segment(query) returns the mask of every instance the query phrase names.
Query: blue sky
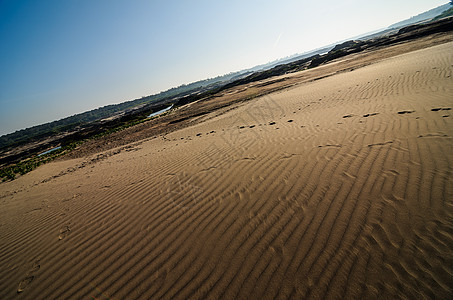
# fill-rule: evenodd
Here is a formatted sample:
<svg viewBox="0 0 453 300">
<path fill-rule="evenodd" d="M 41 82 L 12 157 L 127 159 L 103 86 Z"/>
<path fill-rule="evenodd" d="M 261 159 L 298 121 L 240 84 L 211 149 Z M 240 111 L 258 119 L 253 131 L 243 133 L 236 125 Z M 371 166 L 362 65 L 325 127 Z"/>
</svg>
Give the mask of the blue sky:
<svg viewBox="0 0 453 300">
<path fill-rule="evenodd" d="M 444 0 L 392 0 L 294 1 L 238 0 L 222 1 L 195 0 L 189 1 L 156 0 L 152 1 L 80 0 L 0 0 L 0 135 L 106 105 L 125 101 L 156 93 L 181 84 L 216 76 L 258 65 L 296 53 L 300 53 L 384 27 L 448 2 Z"/>
</svg>

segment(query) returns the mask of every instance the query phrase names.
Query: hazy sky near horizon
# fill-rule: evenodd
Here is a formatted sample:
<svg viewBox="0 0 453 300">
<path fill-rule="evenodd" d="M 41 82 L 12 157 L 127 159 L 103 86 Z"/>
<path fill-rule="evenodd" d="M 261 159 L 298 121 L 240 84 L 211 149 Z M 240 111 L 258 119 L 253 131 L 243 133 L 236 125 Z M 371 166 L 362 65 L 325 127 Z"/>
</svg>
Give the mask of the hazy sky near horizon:
<svg viewBox="0 0 453 300">
<path fill-rule="evenodd" d="M 211 1 L 207 0 L 177 1 L 167 0 L 121 0 L 43 0 L 37 1 L 15 0 L 0 0 L 0 135 L 110 104 L 119 103 L 159 92 L 179 85 L 244 69 L 297 53 L 301 53 L 362 34 L 382 28 L 448 2 L 447 0 L 350 0 L 334 1 L 282 0 L 278 1 L 250 0 Z"/>
</svg>

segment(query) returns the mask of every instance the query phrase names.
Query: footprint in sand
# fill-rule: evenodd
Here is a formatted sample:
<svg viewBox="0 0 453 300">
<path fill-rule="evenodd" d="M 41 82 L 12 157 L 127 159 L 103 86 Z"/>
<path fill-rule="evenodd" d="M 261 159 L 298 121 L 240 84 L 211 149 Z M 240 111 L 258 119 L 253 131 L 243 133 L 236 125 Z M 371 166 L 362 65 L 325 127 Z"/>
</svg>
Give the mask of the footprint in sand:
<svg viewBox="0 0 453 300">
<path fill-rule="evenodd" d="M 410 110 L 406 110 L 402 111 L 399 111 L 396 113 L 401 114 L 409 114 L 414 112 L 416 111 Z"/>
<path fill-rule="evenodd" d="M 378 113 L 371 113 L 363 115 L 363 117 L 368 117 L 378 115 Z"/>
<path fill-rule="evenodd" d="M 30 272 L 35 272 L 39 270 L 40 268 L 39 260 L 37 261 L 35 261 Z"/>
<path fill-rule="evenodd" d="M 448 135 L 444 134 L 429 133 L 424 135 L 419 135 L 418 138 L 434 137 L 448 137 Z"/>
<path fill-rule="evenodd" d="M 17 293 L 22 293 L 27 287 L 35 278 L 36 277 L 32 274 L 40 269 L 40 266 L 39 261 L 35 261 L 31 269 L 27 274 L 24 279 L 20 282 L 18 286 Z"/>
<path fill-rule="evenodd" d="M 452 109 L 449 107 L 445 107 L 447 108 L 434 108 L 430 110 L 432 111 L 447 111 Z"/>
<path fill-rule="evenodd" d="M 60 228 L 59 240 L 61 240 L 65 238 L 69 233 L 70 231 L 70 227 L 68 226 L 64 226 L 61 230 Z"/>
<path fill-rule="evenodd" d="M 23 292 L 28 285 L 33 281 L 35 277 L 33 276 L 27 276 L 25 279 L 20 282 L 17 291 L 17 293 L 19 293 Z"/>
<path fill-rule="evenodd" d="M 388 141 L 386 142 L 371 144 L 369 144 L 368 147 L 383 146 L 388 144 L 392 144 L 394 142 L 392 141 Z"/>
<path fill-rule="evenodd" d="M 340 148 L 343 146 L 339 144 L 327 144 L 325 145 L 319 145 L 318 148 L 330 147 L 335 148 Z"/>
</svg>

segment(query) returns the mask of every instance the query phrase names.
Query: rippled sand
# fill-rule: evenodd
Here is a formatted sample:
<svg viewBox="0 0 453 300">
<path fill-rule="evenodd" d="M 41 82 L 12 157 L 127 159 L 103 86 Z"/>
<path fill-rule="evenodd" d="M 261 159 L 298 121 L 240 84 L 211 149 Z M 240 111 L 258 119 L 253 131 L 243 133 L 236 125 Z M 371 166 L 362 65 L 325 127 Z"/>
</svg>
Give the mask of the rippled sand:
<svg viewBox="0 0 453 300">
<path fill-rule="evenodd" d="M 247 102 L 222 114 L 204 115 L 198 124 L 158 137 L 92 156 L 48 164 L 12 182 L 0 184 L 0 299 L 109 299 L 272 298 L 409 298 L 452 299 L 453 265 L 453 42 L 385 59 L 364 67 L 311 82 L 306 82 Z"/>
</svg>

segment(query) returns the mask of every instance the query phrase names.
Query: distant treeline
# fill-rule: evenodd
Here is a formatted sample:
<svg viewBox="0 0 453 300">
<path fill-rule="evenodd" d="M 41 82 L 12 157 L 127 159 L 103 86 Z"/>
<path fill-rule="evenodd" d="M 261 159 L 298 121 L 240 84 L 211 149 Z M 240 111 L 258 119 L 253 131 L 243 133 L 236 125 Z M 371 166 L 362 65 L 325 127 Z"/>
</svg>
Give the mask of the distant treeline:
<svg viewBox="0 0 453 300">
<path fill-rule="evenodd" d="M 416 23 L 428 20 L 437 16 L 438 16 L 444 12 L 444 11 L 449 9 L 451 3 L 446 3 L 448 4 L 445 4 L 425 12 L 418 15 L 412 17 L 406 20 L 390 25 L 389 28 L 399 28 L 410 25 Z"/>
<path fill-rule="evenodd" d="M 253 82 L 280 75 L 313 67 L 352 53 L 357 53 L 369 48 L 386 46 L 435 33 L 453 31 L 453 19 L 449 18 L 427 24 L 412 25 L 401 29 L 395 34 L 364 41 L 349 41 L 336 46 L 326 54 L 315 54 L 311 56 L 303 56 L 304 58 L 286 63 L 278 65 L 266 70 L 251 72 L 250 69 L 200 81 L 170 89 L 155 95 L 148 96 L 114 105 L 110 105 L 52 122 L 36 126 L 9 134 L 0 137 L 0 149 L 17 146 L 67 131 L 73 131 L 79 126 L 114 115 L 118 113 L 144 104 L 157 107 L 167 104 L 183 105 L 212 95 L 228 88 L 242 84 Z"/>
<path fill-rule="evenodd" d="M 446 17 L 453 16 L 453 0 L 450 3 L 450 8 L 447 10 L 446 10 L 441 14 L 435 18 L 433 19 L 436 20 L 441 19 Z"/>
<path fill-rule="evenodd" d="M 199 81 L 189 84 L 185 84 L 168 90 L 155 95 L 147 96 L 118 104 L 106 106 L 82 113 L 51 122 L 14 132 L 0 137 L 0 149 L 18 146 L 25 143 L 43 138 L 52 135 L 75 129 L 78 126 L 91 122 L 109 117 L 119 112 L 136 107 L 143 104 L 149 104 L 184 96 L 191 93 L 195 92 L 199 89 L 216 83 L 230 80 L 241 73 L 239 72 Z"/>
<path fill-rule="evenodd" d="M 325 54 L 314 54 L 310 56 L 305 56 L 301 59 L 275 66 L 269 69 L 254 72 L 249 75 L 227 83 L 226 84 L 198 94 L 188 95 L 179 99 L 175 105 L 183 105 L 204 98 L 211 96 L 226 89 L 240 85 L 255 82 L 273 77 L 303 70 L 310 68 L 314 68 L 320 65 L 347 55 L 360 52 L 367 49 L 391 45 L 402 42 L 436 33 L 453 31 L 453 19 L 451 18 L 425 24 L 413 25 L 402 28 L 395 34 L 389 36 L 385 35 L 379 36 L 375 38 L 361 41 L 347 41 L 337 45 Z M 445 11 L 446 15 L 449 11 Z"/>
</svg>

